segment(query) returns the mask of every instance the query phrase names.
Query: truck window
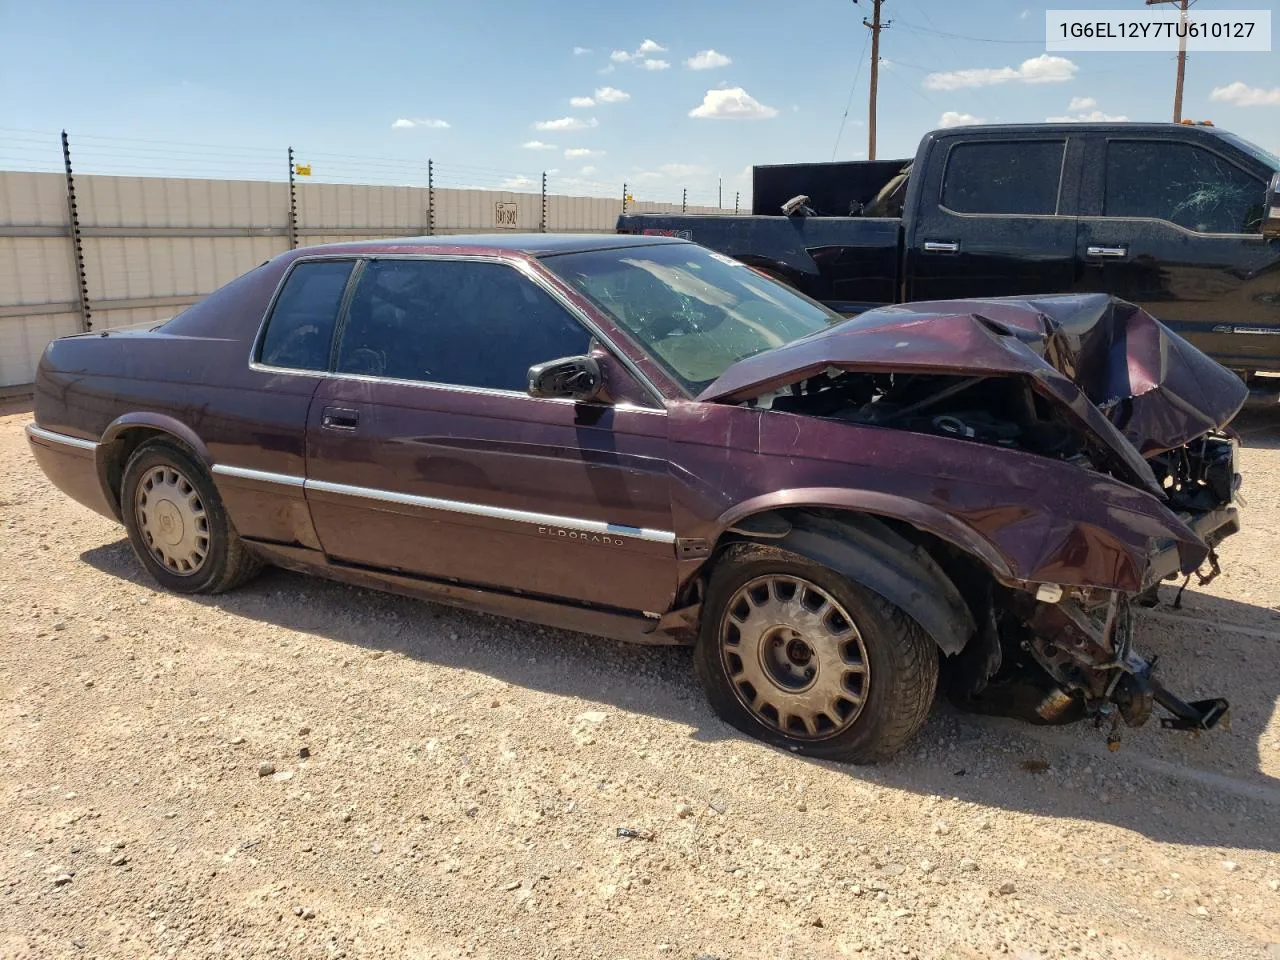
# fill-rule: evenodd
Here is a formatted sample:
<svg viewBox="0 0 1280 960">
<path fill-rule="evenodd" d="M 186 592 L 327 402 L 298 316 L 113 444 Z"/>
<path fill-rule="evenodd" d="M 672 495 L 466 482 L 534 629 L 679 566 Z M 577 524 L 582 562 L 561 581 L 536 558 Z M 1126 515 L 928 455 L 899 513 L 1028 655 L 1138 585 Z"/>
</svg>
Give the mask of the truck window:
<svg viewBox="0 0 1280 960">
<path fill-rule="evenodd" d="M 1110 141 L 1107 147 L 1106 180 L 1104 211 L 1105 216 L 1161 219 L 1199 233 L 1256 233 L 1260 231 L 1266 184 L 1217 154 L 1197 146 L 1167 141 Z"/>
<path fill-rule="evenodd" d="M 952 148 L 948 156 L 941 201 L 943 206 L 956 213 L 1020 215 L 1056 215 L 1066 140 L 1040 141 L 1019 140 L 960 143 Z"/>
</svg>

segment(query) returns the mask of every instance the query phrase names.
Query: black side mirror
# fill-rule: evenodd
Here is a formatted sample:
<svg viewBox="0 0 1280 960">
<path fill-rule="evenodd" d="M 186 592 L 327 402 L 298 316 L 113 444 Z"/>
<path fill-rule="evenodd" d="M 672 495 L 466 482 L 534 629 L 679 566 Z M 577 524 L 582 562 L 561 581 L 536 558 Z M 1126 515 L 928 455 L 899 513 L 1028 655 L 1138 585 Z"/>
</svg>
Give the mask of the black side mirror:
<svg viewBox="0 0 1280 960">
<path fill-rule="evenodd" d="M 1277 172 L 1273 177 L 1268 188 L 1263 215 L 1262 234 L 1268 238 L 1280 238 L 1280 172 Z"/>
<path fill-rule="evenodd" d="M 602 391 L 603 380 L 598 360 L 588 356 L 576 356 L 549 361 L 530 367 L 528 373 L 528 393 L 535 398 L 569 398 L 581 402 L 596 399 Z"/>
</svg>

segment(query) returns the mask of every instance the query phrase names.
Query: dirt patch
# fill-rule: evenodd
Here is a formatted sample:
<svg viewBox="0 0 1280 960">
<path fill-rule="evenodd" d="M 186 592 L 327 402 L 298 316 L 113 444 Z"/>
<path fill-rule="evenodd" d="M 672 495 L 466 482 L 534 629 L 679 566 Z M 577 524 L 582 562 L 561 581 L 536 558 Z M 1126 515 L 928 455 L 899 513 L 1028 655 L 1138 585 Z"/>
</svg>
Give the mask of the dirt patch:
<svg viewBox="0 0 1280 960">
<path fill-rule="evenodd" d="M 1233 701 L 1234 728 L 1198 738 L 1151 728 L 1127 732 L 1117 753 L 1092 726 L 1046 729 L 960 715 L 939 704 L 920 738 L 892 764 L 869 769 L 810 762 L 745 739 L 711 715 L 693 678 L 687 651 L 639 648 L 456 611 L 273 570 L 225 597 L 190 599 L 159 592 L 143 575 L 119 528 L 65 499 L 44 480 L 26 449 L 23 411 L 0 422 L 0 957 L 720 957 L 1019 957 L 1276 957 L 1280 923 L 1280 419 L 1245 421 L 1246 530 L 1223 546 L 1223 577 L 1186 597 L 1183 610 L 1143 613 L 1140 637 L 1173 688 L 1192 698 L 1223 694 Z"/>
</svg>

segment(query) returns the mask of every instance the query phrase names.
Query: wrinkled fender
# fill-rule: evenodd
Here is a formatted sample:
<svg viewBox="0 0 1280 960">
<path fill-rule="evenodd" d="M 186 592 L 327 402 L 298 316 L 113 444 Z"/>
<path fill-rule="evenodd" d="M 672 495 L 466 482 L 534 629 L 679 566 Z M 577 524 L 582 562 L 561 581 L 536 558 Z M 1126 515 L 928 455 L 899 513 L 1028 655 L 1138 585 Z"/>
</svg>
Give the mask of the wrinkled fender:
<svg viewBox="0 0 1280 960">
<path fill-rule="evenodd" d="M 801 515 L 782 538 L 770 537 L 767 542 L 833 569 L 890 601 L 918 623 L 948 656 L 960 653 L 977 630 L 972 613 L 955 585 L 922 547 L 912 543 L 875 518 L 866 515 L 835 518 Z"/>
<path fill-rule="evenodd" d="M 777 491 L 744 501 L 721 516 L 717 522 L 717 535 L 736 525 L 745 518 L 756 514 L 782 509 L 832 509 L 873 515 L 901 521 L 952 544 L 981 562 L 1000 581 L 1008 583 L 1018 580 L 1005 557 L 990 541 L 955 517 L 918 501 L 881 492 L 838 488 L 807 488 Z"/>
</svg>

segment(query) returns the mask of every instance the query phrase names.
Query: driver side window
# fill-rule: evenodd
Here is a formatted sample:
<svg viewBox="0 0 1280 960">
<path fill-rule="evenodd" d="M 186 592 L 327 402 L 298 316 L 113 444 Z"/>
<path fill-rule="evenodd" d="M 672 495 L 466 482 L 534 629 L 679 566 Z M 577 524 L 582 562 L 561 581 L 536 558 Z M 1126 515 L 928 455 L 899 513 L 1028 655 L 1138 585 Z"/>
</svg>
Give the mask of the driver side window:
<svg viewBox="0 0 1280 960">
<path fill-rule="evenodd" d="M 1104 216 L 1161 219 L 1200 233 L 1236 234 L 1259 233 L 1262 221 L 1265 184 L 1229 161 L 1201 147 L 1166 141 L 1114 141 L 1107 145 L 1106 186 Z"/>
<path fill-rule="evenodd" d="M 340 344 L 337 366 L 338 373 L 525 392 L 528 368 L 538 363 L 587 354 L 591 335 L 555 299 L 515 269 L 504 264 L 474 260 L 375 259 L 368 262 L 357 283 Z"/>
</svg>

